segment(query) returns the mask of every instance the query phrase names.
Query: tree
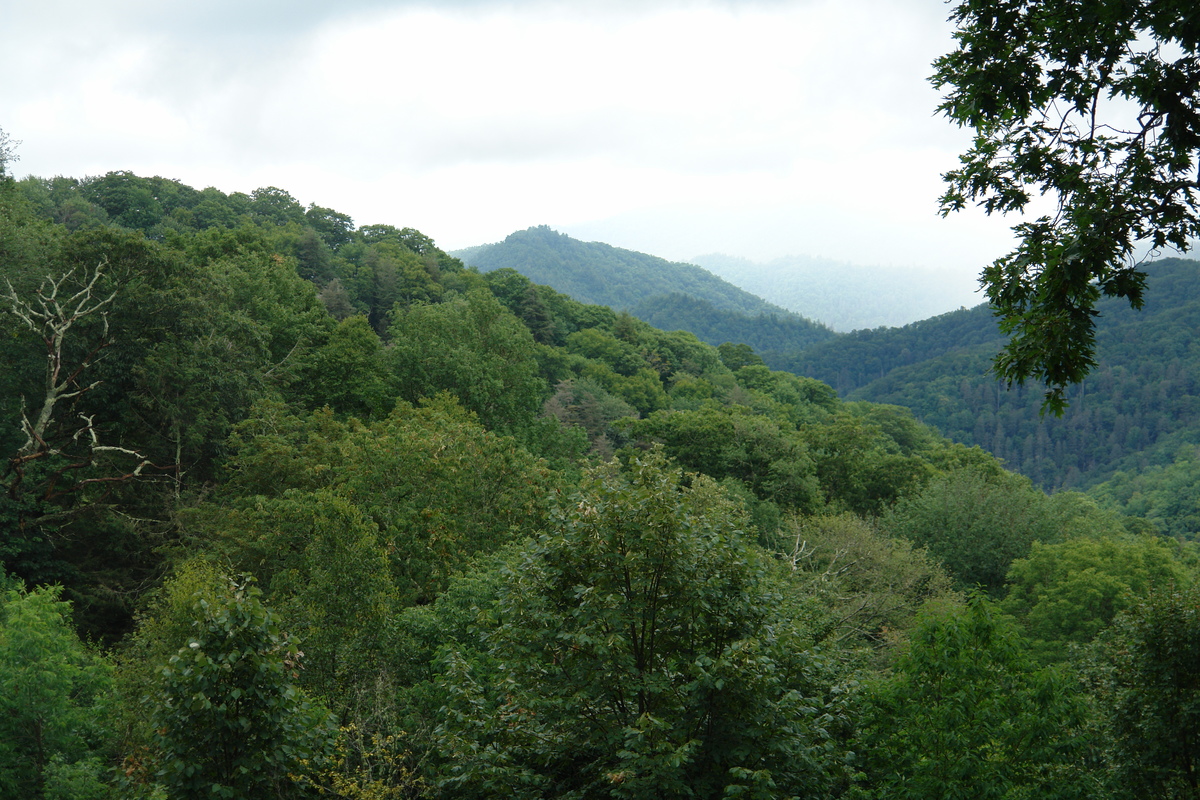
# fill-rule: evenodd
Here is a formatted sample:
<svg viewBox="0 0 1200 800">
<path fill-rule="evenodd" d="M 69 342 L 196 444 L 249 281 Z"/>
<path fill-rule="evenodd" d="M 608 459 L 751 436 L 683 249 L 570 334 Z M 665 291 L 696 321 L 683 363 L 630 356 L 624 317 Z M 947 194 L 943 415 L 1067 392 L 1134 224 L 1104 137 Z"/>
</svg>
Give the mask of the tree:
<svg viewBox="0 0 1200 800">
<path fill-rule="evenodd" d="M 108 310 L 117 292 L 106 294 L 97 287 L 104 274 L 100 266 L 77 277 L 73 269 L 58 277 L 47 277 L 30 301 L 20 296 L 8 281 L 5 299 L 11 312 L 22 324 L 41 338 L 45 348 L 46 364 L 44 384 L 32 416 L 22 411 L 20 425 L 25 441 L 7 460 L 0 484 L 10 501 L 16 502 L 30 488 L 24 485 L 32 470 L 38 479 L 34 493 L 41 502 L 53 502 L 91 484 L 112 484 L 140 477 L 144 471 L 159 469 L 139 452 L 119 445 L 101 444 L 93 415 L 81 410 L 80 399 L 100 384 L 83 377 L 103 350 L 110 345 Z M 128 463 L 107 472 L 91 470 L 98 460 L 115 458 Z M 20 526 L 24 528 L 29 511 L 19 512 Z M 81 346 L 76 337 L 87 343 Z"/>
<path fill-rule="evenodd" d="M 811 512 L 819 505 L 820 488 L 814 462 L 801 436 L 793 430 L 766 417 L 749 413 L 743 406 L 723 407 L 707 406 L 695 411 L 656 411 L 646 419 L 626 422 L 624 430 L 631 438 L 662 443 L 665 452 L 684 466 L 718 480 L 733 478 L 745 484 L 760 500 L 768 500 L 790 509 Z"/>
<path fill-rule="evenodd" d="M 164 208 L 154 190 L 154 179 L 142 178 L 128 171 L 115 171 L 98 178 L 87 180 L 81 188 L 84 198 L 104 209 L 112 222 L 125 228 L 148 230 L 163 220 Z"/>
<path fill-rule="evenodd" d="M 1157 592 L 1118 618 L 1104 637 L 1098 685 L 1102 707 L 1106 710 L 1113 743 L 1114 784 L 1123 789 L 1127 798 L 1153 797 L 1168 800 L 1194 800 L 1200 796 L 1200 674 L 1195 667 L 1200 661 L 1200 592 L 1195 587 L 1184 590 Z"/>
<path fill-rule="evenodd" d="M 81 642 L 72 627 L 70 604 L 60 599 L 61 586 L 26 591 L 18 585 L 11 589 L 4 574 L 0 571 L 0 796 L 42 798 L 48 770 L 86 761 L 89 751 L 97 748 L 102 726 L 98 707 L 112 680 L 108 665 Z M 100 787 L 94 773 L 86 782 L 94 789 Z"/>
<path fill-rule="evenodd" d="M 1008 594 L 1001 607 L 1022 620 L 1038 655 L 1048 660 L 1061 660 L 1068 655 L 1067 643 L 1086 644 L 1111 623 L 1115 615 L 1132 606 L 1154 589 L 1163 590 L 1188 583 L 1190 571 L 1167 540 L 1154 536 L 1134 537 L 1078 537 L 1056 544 L 1033 543 L 1029 557 L 1014 561 L 1008 575 Z"/>
<path fill-rule="evenodd" d="M 48 277 L 38 289 L 36 300 L 27 301 L 18 296 L 11 282 L 7 282 L 8 292 L 5 298 L 13 314 L 31 330 L 42 337 L 47 353 L 47 366 L 44 396 L 34 421 L 23 415 L 21 428 L 27 439 L 18 452 L 18 458 L 50 450 L 50 445 L 46 442 L 47 430 L 55 416 L 54 411 L 59 402 L 77 397 L 93 388 L 95 384 L 85 385 L 80 382 L 80 375 L 92 362 L 100 350 L 107 346 L 108 324 L 105 309 L 116 296 L 115 292 L 102 299 L 97 297 L 96 285 L 103 274 L 98 266 L 92 273 L 81 276 L 78 288 L 72 284 L 73 271 L 57 278 Z M 102 322 L 102 333 L 98 341 L 77 364 L 70 364 L 63 353 L 70 328 L 93 315 Z"/>
<path fill-rule="evenodd" d="M 1047 196 L 1055 203 L 1052 212 L 1013 227 L 1020 240 L 1016 249 L 984 269 L 982 281 L 1009 342 L 995 360 L 994 371 L 1011 385 L 1033 378 L 1046 385 L 1043 411 L 1063 412 L 1066 386 L 1081 380 L 1095 364 L 1094 307 L 1100 296 L 1127 298 L 1134 308 L 1141 308 L 1146 274 L 1139 268 L 1138 245 L 1186 250 L 1200 231 L 1195 155 L 1200 148 L 1200 21 L 1190 0 L 1050 0 L 961 0 L 952 13 L 959 48 L 935 62 L 934 86 L 949 90 L 939 108 L 950 120 L 975 130 L 974 143 L 957 168 L 944 175 L 949 187 L 940 201 L 943 215 L 975 202 L 987 212 L 1023 212 L 1034 197 Z"/>
<path fill-rule="evenodd" d="M 274 614 L 262 603 L 259 590 L 248 580 L 232 581 L 215 603 L 201 598 L 196 603 L 193 636 L 163 667 L 161 689 L 153 714 L 158 758 L 157 775 L 175 799 L 203 798 L 296 797 L 305 794 L 298 778 L 318 766 L 333 744 L 334 728 L 331 716 L 292 685 L 302 654 L 279 627 Z"/>
<path fill-rule="evenodd" d="M 333 251 L 337 251 L 341 246 L 352 241 L 355 227 L 352 218 L 348 215 L 341 213 L 329 208 L 320 207 L 311 203 L 305 213 L 306 220 L 316 233 Z"/>
<path fill-rule="evenodd" d="M 949 575 L 926 551 L 915 547 L 905 539 L 887 536 L 873 523 L 849 512 L 834 516 L 795 517 L 786 521 L 777 534 L 771 537 L 774 550 L 830 611 L 833 624 L 832 635 L 841 640 L 867 642 L 878 647 L 881 662 L 895 653 L 887 646 L 895 643 L 897 633 L 911 629 L 923 605 L 952 594 L 953 584 Z"/>
<path fill-rule="evenodd" d="M 487 431 L 450 397 L 445 394 L 416 407 L 401 402 L 390 416 L 366 426 L 356 420 L 340 423 L 328 409 L 298 418 L 278 404 L 261 404 L 230 440 L 229 480 L 222 493 L 231 508 L 201 522 L 220 536 L 237 564 L 262 576 L 287 567 L 278 558 L 303 550 L 313 537 L 304 513 L 287 512 L 265 498 L 284 498 L 284 507 L 289 488 L 311 493 L 327 488 L 351 503 L 377 527 L 379 544 L 386 550 L 401 604 L 430 602 L 444 588 L 452 572 L 464 568 L 471 557 L 532 533 L 545 521 L 549 497 L 557 478 L 511 438 Z M 289 517 L 300 525 L 285 532 Z"/>
<path fill-rule="evenodd" d="M 402 398 L 413 401 L 449 390 L 489 428 L 513 431 L 528 427 L 549 392 L 535 359 L 536 347 L 531 333 L 487 291 L 474 291 L 440 304 L 416 304 L 407 309 L 396 307 L 389 332 L 393 341 L 388 356 Z"/>
<path fill-rule="evenodd" d="M 477 647 L 449 645 L 443 652 L 445 702 L 438 734 L 440 751 L 450 760 L 443 784 L 448 796 L 463 798 L 508 795 L 519 798 L 820 797 L 827 795 L 841 770 L 833 737 L 840 722 L 836 695 L 837 659 L 816 646 L 804 620 L 819 612 L 805 607 L 777 563 L 749 544 L 734 506 L 710 480 L 670 469 L 661 453 L 652 452 L 623 472 L 614 461 L 591 472 L 577 495 L 565 500 L 551 529 L 504 567 L 496 602 L 479 613 Z"/>
<path fill-rule="evenodd" d="M 1046 496 L 1032 487 L 1027 479 L 1009 473 L 989 474 L 984 469 L 976 467 L 956 470 L 935 478 L 920 492 L 904 497 L 882 517 L 881 527 L 890 534 L 903 537 L 917 546 L 927 548 L 964 587 L 981 586 L 996 593 L 1001 589 L 1011 562 L 1027 555 L 1034 541 L 1051 539 L 1059 534 L 1058 520 L 1052 516 Z"/>
<path fill-rule="evenodd" d="M 20 159 L 15 153 L 15 148 L 22 142 L 13 139 L 2 129 L 0 129 L 0 178 L 7 176 L 7 164 Z"/>
<path fill-rule="evenodd" d="M 999 618 L 991 603 L 977 595 L 964 608 L 933 609 L 925 614 L 894 674 L 867 686 L 860 749 L 867 786 L 859 797 L 887 800 L 975 799 L 998 800 L 1033 797 L 1080 800 L 1097 797 L 1096 786 L 1079 769 L 1086 741 L 1079 735 L 1085 708 L 1080 694 L 1063 674 L 1050 669 L 1036 670 L 1021 649 L 1016 629 Z"/>
</svg>

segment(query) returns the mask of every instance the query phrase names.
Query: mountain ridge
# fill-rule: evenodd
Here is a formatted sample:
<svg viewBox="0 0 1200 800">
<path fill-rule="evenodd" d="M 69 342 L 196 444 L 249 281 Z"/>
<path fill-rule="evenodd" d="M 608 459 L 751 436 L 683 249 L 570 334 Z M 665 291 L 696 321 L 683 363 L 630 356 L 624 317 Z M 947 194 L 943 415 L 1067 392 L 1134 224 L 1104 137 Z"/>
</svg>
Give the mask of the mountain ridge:
<svg viewBox="0 0 1200 800">
<path fill-rule="evenodd" d="M 543 225 L 512 233 L 502 242 L 455 251 L 451 254 L 484 273 L 509 268 L 538 284 L 547 285 L 583 303 L 608 306 L 667 329 L 687 329 L 711 345 L 733 340 L 763 351 L 796 350 L 836 336 L 834 331 L 742 289 L 703 268 L 597 242 L 582 242 Z"/>
</svg>

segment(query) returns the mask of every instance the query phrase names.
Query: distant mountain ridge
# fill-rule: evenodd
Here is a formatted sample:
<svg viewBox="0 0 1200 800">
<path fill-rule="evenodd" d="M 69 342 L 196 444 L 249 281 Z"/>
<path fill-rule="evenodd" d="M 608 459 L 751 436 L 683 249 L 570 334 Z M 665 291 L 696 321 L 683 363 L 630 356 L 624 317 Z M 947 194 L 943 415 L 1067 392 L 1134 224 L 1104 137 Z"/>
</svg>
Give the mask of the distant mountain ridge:
<svg viewBox="0 0 1200 800">
<path fill-rule="evenodd" d="M 748 344 L 758 351 L 797 350 L 835 337 L 831 329 L 762 299 L 693 264 L 680 263 L 598 242 L 583 242 L 541 225 L 511 234 L 502 242 L 455 251 L 453 255 L 484 272 L 508 268 L 582 302 L 626 311 L 665 330 L 686 329 L 711 345 L 729 341 Z"/>
<path fill-rule="evenodd" d="M 1047 489 L 1084 488 L 1105 480 L 1115 473 L 1172 463 L 1180 450 L 1200 444 L 1200 268 L 1196 260 L 1170 258 L 1147 264 L 1149 279 L 1144 309 L 1136 312 L 1122 299 L 1101 300 L 1097 325 L 1098 365 L 1084 382 L 1069 393 L 1071 405 L 1062 418 L 1039 416 L 1043 390 L 1035 384 L 1006 390 L 990 373 L 991 359 L 1005 342 L 987 305 L 953 312 L 899 328 L 854 332 L 789 355 L 769 359 L 770 366 L 826 381 L 845 398 L 907 406 L 922 420 L 956 441 L 982 446 Z"/>
<path fill-rule="evenodd" d="M 934 316 L 955 308 L 976 306 L 981 300 L 974 275 L 946 269 L 873 267 L 804 256 L 789 256 L 762 263 L 722 254 L 708 254 L 694 257 L 692 261 L 729 281 L 807 318 L 818 321 L 840 332 L 886 327 L 897 327 Z"/>
</svg>

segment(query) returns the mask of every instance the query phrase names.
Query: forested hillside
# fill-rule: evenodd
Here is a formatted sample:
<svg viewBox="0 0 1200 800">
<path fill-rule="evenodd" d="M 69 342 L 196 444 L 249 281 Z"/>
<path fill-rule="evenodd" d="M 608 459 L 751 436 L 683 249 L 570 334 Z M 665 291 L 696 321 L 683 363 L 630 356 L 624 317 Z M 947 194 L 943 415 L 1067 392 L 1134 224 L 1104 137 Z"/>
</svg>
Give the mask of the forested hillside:
<svg viewBox="0 0 1200 800">
<path fill-rule="evenodd" d="M 790 357 L 768 359 L 773 366 L 826 380 L 846 397 L 903 405 L 913 410 L 917 417 L 957 441 L 982 446 L 1047 489 L 1089 487 L 1120 471 L 1139 473 L 1147 467 L 1169 465 L 1200 441 L 1200 354 L 1194 335 L 1200 322 L 1200 266 L 1194 260 L 1164 259 L 1148 265 L 1150 280 L 1144 308 L 1136 312 L 1117 299 L 1100 303 L 1097 331 L 1099 366 L 1069 394 L 1071 404 L 1062 418 L 1040 415 L 1041 393 L 1035 386 L 1007 390 L 990 375 L 991 360 L 1003 340 L 987 307 L 949 313 L 902 328 L 855 332 Z"/>
<path fill-rule="evenodd" d="M 875 329 L 854 331 L 798 352 L 772 354 L 769 359 L 775 368 L 821 377 L 844 396 L 886 377 L 894 371 L 949 356 L 957 357 L 981 347 L 983 352 L 998 346 L 1002 338 L 992 315 L 986 305 L 951 312 L 898 328 L 879 327 Z"/>
<path fill-rule="evenodd" d="M 599 304 L 628 312 L 665 330 L 686 330 L 714 346 L 728 341 L 747 344 L 757 351 L 796 350 L 834 337 L 832 330 L 765 301 L 694 265 L 670 262 L 660 258 L 595 242 L 585 243 L 541 226 L 510 234 L 503 242 L 471 248 L 457 253 L 467 264 L 486 272 L 510 268 L 539 284 L 547 285 L 581 302 Z"/>
<path fill-rule="evenodd" d="M 505 268 L 478 273 L 411 228 L 364 224 L 271 187 L 234 195 L 121 172 L 95 178 L 0 179 L 0 449 L 0 796 L 28 798 L 574 798 L 751 797 L 860 798 L 976 796 L 1121 799 L 1155 795 L 1194 776 L 1200 731 L 1157 724 L 1194 701 L 1197 550 L 1069 491 L 1049 496 L 983 451 L 947 440 L 899 406 L 843 400 L 823 381 L 769 369 L 746 344 L 711 345 L 601 305 L 588 305 Z"/>
</svg>

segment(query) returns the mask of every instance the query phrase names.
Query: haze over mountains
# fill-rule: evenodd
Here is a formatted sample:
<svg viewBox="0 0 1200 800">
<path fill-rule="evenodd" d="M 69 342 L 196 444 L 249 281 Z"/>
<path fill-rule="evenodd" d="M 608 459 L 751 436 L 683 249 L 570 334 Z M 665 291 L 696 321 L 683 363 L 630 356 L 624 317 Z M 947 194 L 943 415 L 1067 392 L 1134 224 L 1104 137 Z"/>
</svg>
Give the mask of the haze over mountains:
<svg viewBox="0 0 1200 800">
<path fill-rule="evenodd" d="M 861 265 L 799 255 L 786 256 L 766 263 L 715 253 L 694 257 L 692 261 L 740 287 L 794 312 L 842 332 L 886 326 L 897 327 L 962 307 L 972 307 L 984 301 L 974 271 L 917 267 L 895 268 Z"/>
<path fill-rule="evenodd" d="M 983 299 L 972 271 L 916 267 L 898 268 L 870 266 L 796 255 L 762 263 L 719 253 L 696 256 L 690 263 L 672 262 L 658 257 L 597 242 L 583 242 L 541 225 L 511 234 L 504 241 L 454 251 L 454 255 L 485 272 L 505 267 L 517 270 L 536 283 L 548 284 L 582 302 L 601 304 L 628 311 L 656 325 L 669 326 L 676 312 L 694 320 L 699 309 L 665 310 L 661 296 L 683 294 L 723 310 L 751 316 L 792 313 L 837 332 L 889 326 L 900 326 L 958 308 L 978 305 Z M 706 336 L 685 325 L 704 340 Z"/>
</svg>

